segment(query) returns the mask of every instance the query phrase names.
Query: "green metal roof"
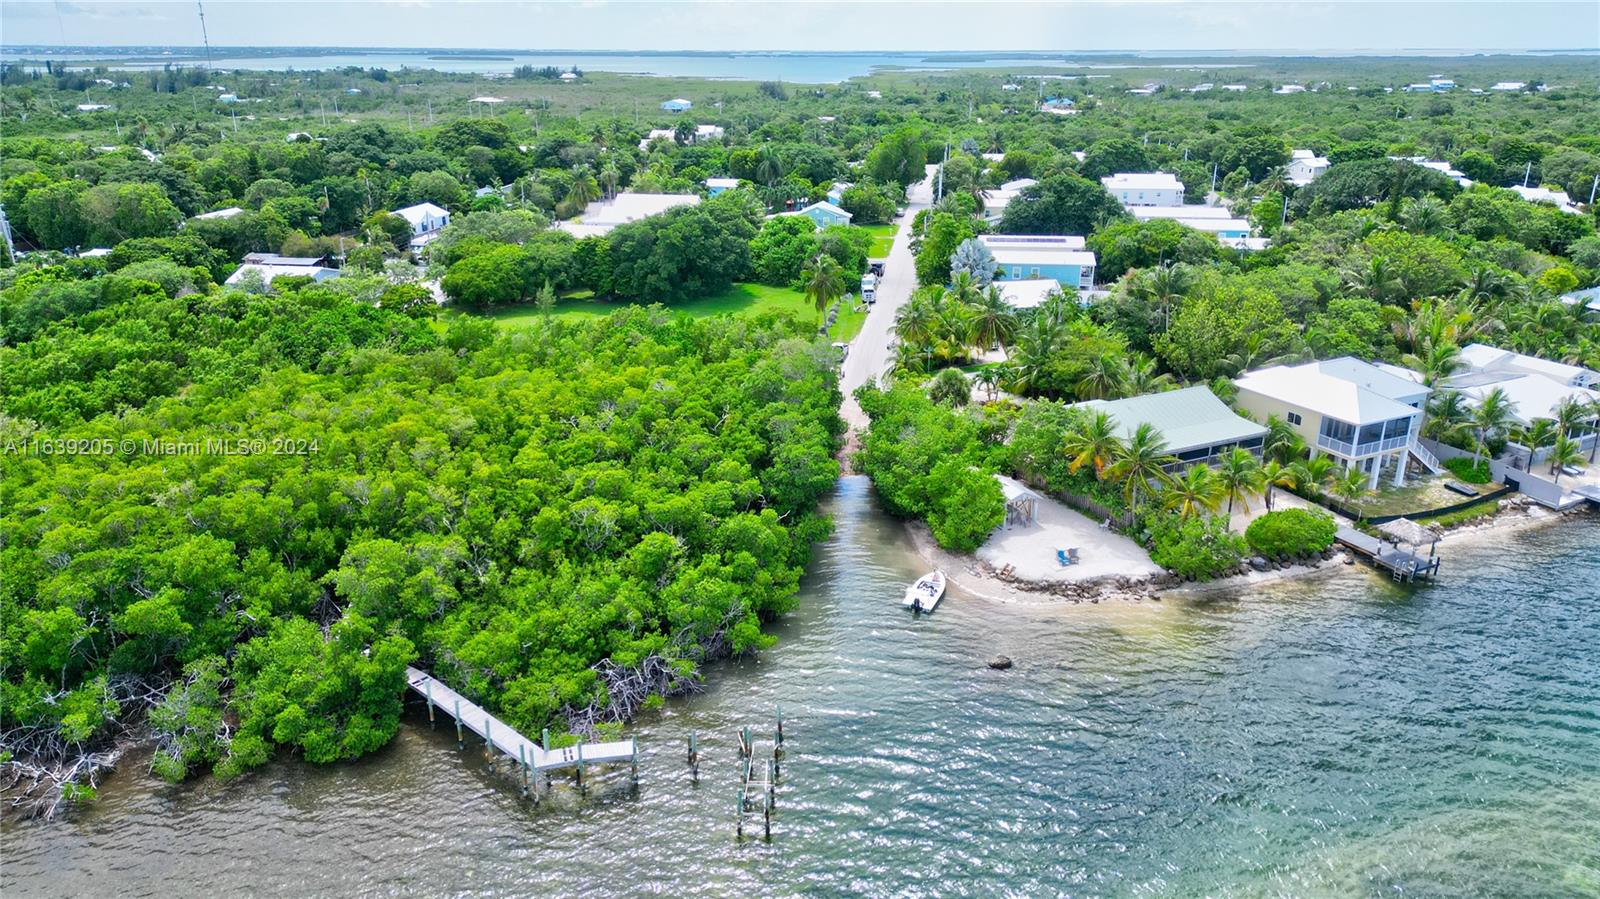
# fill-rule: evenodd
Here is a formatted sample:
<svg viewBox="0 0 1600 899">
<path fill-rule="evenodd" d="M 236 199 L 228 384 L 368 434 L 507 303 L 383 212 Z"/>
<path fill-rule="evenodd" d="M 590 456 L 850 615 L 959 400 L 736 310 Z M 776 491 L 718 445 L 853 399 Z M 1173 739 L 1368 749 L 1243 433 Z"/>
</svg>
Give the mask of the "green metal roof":
<svg viewBox="0 0 1600 899">
<path fill-rule="evenodd" d="M 1264 436 L 1267 428 L 1236 414 L 1204 385 L 1117 400 L 1092 400 L 1077 404 L 1081 408 L 1106 411 L 1116 420 L 1118 435 L 1127 440 L 1142 423 L 1148 423 L 1162 434 L 1167 443 L 1168 452 L 1176 453 Z"/>
</svg>

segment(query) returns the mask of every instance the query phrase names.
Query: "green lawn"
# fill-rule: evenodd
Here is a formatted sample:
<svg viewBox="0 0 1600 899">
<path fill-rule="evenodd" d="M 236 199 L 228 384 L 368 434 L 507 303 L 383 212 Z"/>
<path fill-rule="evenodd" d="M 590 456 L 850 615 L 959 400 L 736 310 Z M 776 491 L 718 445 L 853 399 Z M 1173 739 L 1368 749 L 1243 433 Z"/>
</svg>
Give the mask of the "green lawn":
<svg viewBox="0 0 1600 899">
<path fill-rule="evenodd" d="M 1445 489 L 1444 483 L 1455 478 L 1451 475 L 1442 475 L 1429 478 L 1421 482 L 1398 488 L 1385 485 L 1376 493 L 1362 498 L 1353 504 L 1340 501 L 1367 516 L 1404 515 L 1429 509 L 1452 505 L 1468 498 Z M 1481 494 L 1498 489 L 1500 484 L 1470 485 Z"/>
<path fill-rule="evenodd" d="M 800 291 L 788 288 L 741 282 L 722 292 L 670 306 L 672 310 L 685 312 L 695 317 L 722 315 L 752 315 L 767 312 L 790 312 L 806 322 L 813 322 L 816 316 L 815 309 Z M 562 297 L 552 315 L 563 320 L 584 320 L 605 317 L 629 304 L 600 301 L 585 293 Z M 505 330 L 525 329 L 540 318 L 540 313 L 533 303 L 525 303 L 493 310 L 485 314 Z M 830 336 L 835 341 L 849 341 L 858 333 L 865 316 L 865 310 L 857 311 L 847 307 L 841 313 Z"/>
<path fill-rule="evenodd" d="M 873 236 L 872 246 L 869 252 L 870 258 L 877 259 L 887 257 L 891 250 L 894 236 L 897 230 L 895 225 L 891 224 L 861 226 Z"/>
</svg>

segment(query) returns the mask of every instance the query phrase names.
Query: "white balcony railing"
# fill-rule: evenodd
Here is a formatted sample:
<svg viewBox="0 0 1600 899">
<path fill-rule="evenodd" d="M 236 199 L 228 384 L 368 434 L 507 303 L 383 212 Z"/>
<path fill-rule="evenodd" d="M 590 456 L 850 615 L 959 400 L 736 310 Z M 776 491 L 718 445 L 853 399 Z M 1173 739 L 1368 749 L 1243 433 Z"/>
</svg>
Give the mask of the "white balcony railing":
<svg viewBox="0 0 1600 899">
<path fill-rule="evenodd" d="M 1409 435 L 1358 444 L 1347 441 L 1343 441 L 1319 434 L 1317 440 L 1317 446 L 1340 454 L 1347 457 L 1354 458 L 1390 451 L 1405 447 L 1412 441 Z"/>
</svg>

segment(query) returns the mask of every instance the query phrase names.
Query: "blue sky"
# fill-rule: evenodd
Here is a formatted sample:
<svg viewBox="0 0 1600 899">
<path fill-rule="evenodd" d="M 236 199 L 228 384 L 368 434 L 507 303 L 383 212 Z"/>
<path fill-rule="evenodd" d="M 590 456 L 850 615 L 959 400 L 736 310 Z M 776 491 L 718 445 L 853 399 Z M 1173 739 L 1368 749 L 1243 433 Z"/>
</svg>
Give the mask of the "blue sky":
<svg viewBox="0 0 1600 899">
<path fill-rule="evenodd" d="M 525 49 L 779 50 L 908 50 L 1309 49 L 1592 49 L 1600 46 L 1600 0 L 1455 0 L 1451 2 L 1357 2 L 1353 0 L 1285 0 L 1269 3 L 1228 0 L 1152 0 L 1024 2 L 1005 0 L 905 3 L 884 0 L 753 2 L 582 0 L 561 3 L 424 0 L 278 0 L 206 0 L 207 22 L 213 46 L 265 45 L 394 47 L 407 46 Z M 198 46 L 202 41 L 194 3 L 70 0 L 6 0 L 0 7 L 0 34 L 5 44 L 152 45 Z"/>
</svg>

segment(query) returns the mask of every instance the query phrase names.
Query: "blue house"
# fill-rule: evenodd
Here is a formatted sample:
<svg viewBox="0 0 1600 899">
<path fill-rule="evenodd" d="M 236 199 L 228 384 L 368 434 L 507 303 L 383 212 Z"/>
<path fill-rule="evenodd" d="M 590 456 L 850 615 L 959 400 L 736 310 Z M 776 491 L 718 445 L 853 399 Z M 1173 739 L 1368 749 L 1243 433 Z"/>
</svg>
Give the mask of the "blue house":
<svg viewBox="0 0 1600 899">
<path fill-rule="evenodd" d="M 996 262 L 997 280 L 1019 281 L 1024 280 L 1052 279 L 1068 291 L 1090 290 L 1094 287 L 1097 258 L 1094 253 L 1085 249 L 1082 236 L 1052 235 L 984 235 L 978 239 L 989 249 Z"/>
<path fill-rule="evenodd" d="M 708 196 L 714 197 L 725 191 L 737 188 L 739 183 L 738 178 L 714 177 L 705 179 Z"/>
<path fill-rule="evenodd" d="M 680 98 L 675 98 L 661 103 L 660 107 L 663 111 L 674 112 L 683 112 L 689 110 L 692 106 L 691 100 Z"/>
<path fill-rule="evenodd" d="M 819 229 L 834 225 L 848 225 L 853 217 L 851 213 L 831 203 L 823 201 L 812 204 L 804 208 L 788 214 L 805 216 L 811 219 Z"/>
</svg>

